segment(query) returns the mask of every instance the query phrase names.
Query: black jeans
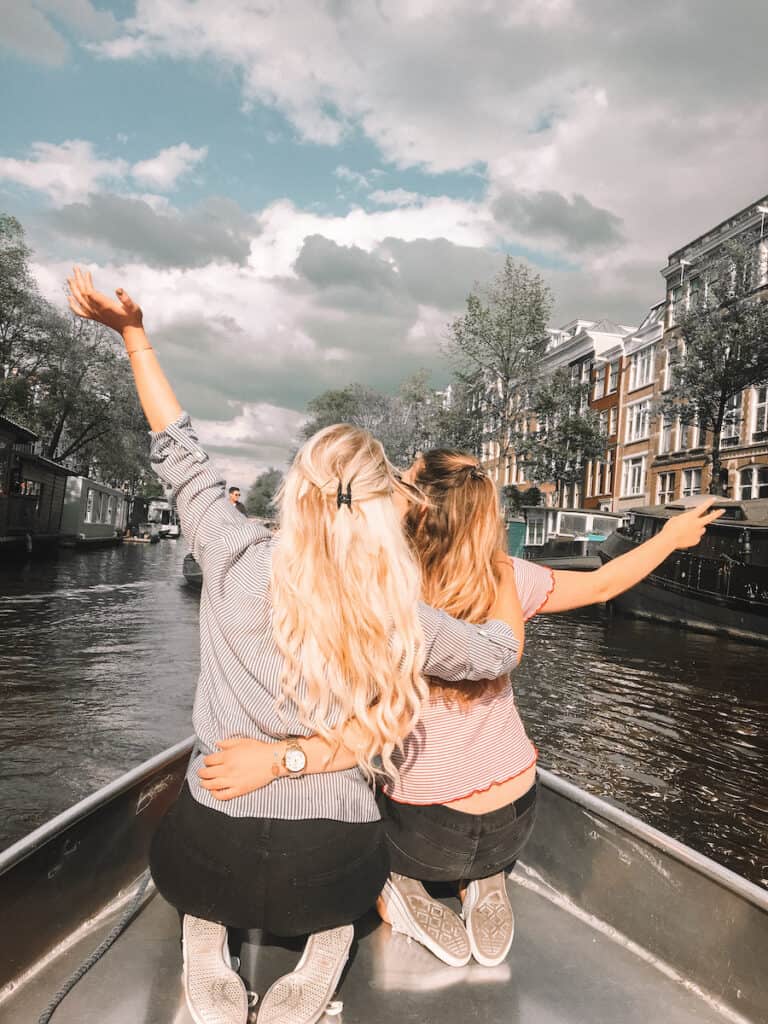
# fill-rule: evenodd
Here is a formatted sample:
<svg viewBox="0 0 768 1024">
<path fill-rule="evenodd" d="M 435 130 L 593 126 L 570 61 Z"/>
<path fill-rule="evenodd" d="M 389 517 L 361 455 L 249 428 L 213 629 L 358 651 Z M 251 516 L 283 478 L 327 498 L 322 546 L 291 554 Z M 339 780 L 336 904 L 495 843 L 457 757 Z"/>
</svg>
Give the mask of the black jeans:
<svg viewBox="0 0 768 1024">
<path fill-rule="evenodd" d="M 535 822 L 537 783 L 516 802 L 500 809 L 479 815 L 465 813 L 443 805 L 412 805 L 395 802 L 380 792 L 378 800 L 386 831 L 391 869 L 397 873 L 424 881 L 444 882 L 485 878 L 512 867 L 520 852 L 530 836 Z"/>
<path fill-rule="evenodd" d="M 289 820 L 265 818 L 237 818 L 197 803 L 185 783 L 179 798 L 163 819 L 153 839 L 150 854 L 151 873 L 161 895 L 181 912 L 243 930 L 261 928 L 283 937 L 298 936 L 351 923 L 373 905 L 387 877 L 389 868 L 382 822 L 349 823 L 326 819 Z"/>
</svg>

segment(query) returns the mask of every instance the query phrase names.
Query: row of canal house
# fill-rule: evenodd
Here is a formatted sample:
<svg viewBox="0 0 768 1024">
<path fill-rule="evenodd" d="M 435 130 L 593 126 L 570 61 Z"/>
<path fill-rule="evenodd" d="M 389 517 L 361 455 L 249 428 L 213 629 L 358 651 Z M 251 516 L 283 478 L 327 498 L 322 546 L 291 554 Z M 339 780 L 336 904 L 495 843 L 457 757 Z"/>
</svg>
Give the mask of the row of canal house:
<svg viewBox="0 0 768 1024">
<path fill-rule="evenodd" d="M 70 469 L 39 454 L 36 433 L 5 416 L 0 416 L 0 558 L 13 552 L 36 553 L 62 545 L 69 546 L 110 543 L 118 540 L 128 521 L 130 498 L 124 492 L 78 475 Z"/>
<path fill-rule="evenodd" d="M 682 350 L 676 316 L 706 293 L 708 258 L 730 239 L 745 242 L 754 249 L 756 298 L 768 300 L 768 196 L 763 197 L 670 255 L 663 273 L 667 295 L 651 306 L 639 327 L 606 321 L 576 320 L 548 332 L 550 337 L 543 368 L 545 375 L 565 366 L 574 382 L 590 383 L 589 393 L 583 402 L 598 413 L 608 441 L 604 459 L 587 462 L 582 479 L 568 489 L 561 506 L 616 512 L 646 504 L 663 504 L 709 490 L 711 438 L 695 426 L 665 420 L 654 411 L 657 402 L 669 387 Z M 734 418 L 721 439 L 722 480 L 728 496 L 744 500 L 768 497 L 768 385 L 747 388 L 732 404 Z M 512 454 L 503 466 L 489 449 L 483 462 L 500 485 L 515 484 L 523 491 L 532 484 Z M 543 483 L 547 504 L 551 504 L 553 487 Z"/>
</svg>

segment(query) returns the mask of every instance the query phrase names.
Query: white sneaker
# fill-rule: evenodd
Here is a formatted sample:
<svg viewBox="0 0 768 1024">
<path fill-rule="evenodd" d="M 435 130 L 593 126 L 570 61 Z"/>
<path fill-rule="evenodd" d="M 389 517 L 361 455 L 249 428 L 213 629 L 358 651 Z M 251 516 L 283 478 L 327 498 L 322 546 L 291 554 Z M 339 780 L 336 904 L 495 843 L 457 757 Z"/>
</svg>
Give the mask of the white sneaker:
<svg viewBox="0 0 768 1024">
<path fill-rule="evenodd" d="M 468 963 L 472 954 L 465 927 L 458 915 L 441 902 L 432 898 L 419 881 L 392 872 L 385 884 L 381 895 L 392 929 L 413 938 L 428 949 L 443 962 L 454 967 L 462 967 Z"/>
<path fill-rule="evenodd" d="M 227 929 L 220 924 L 185 915 L 182 928 L 183 970 L 184 991 L 189 1012 L 195 1024 L 247 1024 L 249 997 L 244 983 L 231 966 L 227 940 Z"/>
<path fill-rule="evenodd" d="M 506 889 L 505 872 L 487 878 L 469 882 L 464 895 L 462 913 L 473 957 L 480 965 L 492 967 L 502 964 L 508 953 L 514 937 L 514 916 Z"/>
<path fill-rule="evenodd" d="M 331 1001 L 348 958 L 349 951 L 354 935 L 354 925 L 346 925 L 338 928 L 316 933 L 309 936 L 304 952 L 294 971 L 278 979 L 269 989 L 261 1002 L 257 1018 L 257 1024 L 316 1024 L 325 1013 Z"/>
</svg>

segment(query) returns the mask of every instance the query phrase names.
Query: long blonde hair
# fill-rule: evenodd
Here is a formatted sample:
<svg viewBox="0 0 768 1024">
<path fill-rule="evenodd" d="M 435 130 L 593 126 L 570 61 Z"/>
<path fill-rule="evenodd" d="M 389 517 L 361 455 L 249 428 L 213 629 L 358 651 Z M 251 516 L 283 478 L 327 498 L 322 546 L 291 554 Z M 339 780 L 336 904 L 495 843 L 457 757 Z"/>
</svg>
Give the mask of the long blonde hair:
<svg viewBox="0 0 768 1024">
<path fill-rule="evenodd" d="M 376 772 L 374 758 L 380 754 L 385 771 L 393 772 L 392 750 L 415 723 L 429 689 L 422 677 L 423 637 L 417 606 L 420 595 L 420 569 L 407 541 L 392 495 L 406 490 L 378 442 L 368 431 L 341 423 L 316 432 L 300 449 L 279 490 L 280 526 L 272 561 L 273 635 L 284 660 L 281 702 L 293 701 L 304 725 L 328 739 L 338 740 L 341 726 L 350 717 L 357 719 L 360 744 L 356 752 L 359 765 L 370 779 Z"/>
<path fill-rule="evenodd" d="M 472 455 L 453 449 L 434 449 L 427 452 L 416 465 L 414 482 L 430 503 L 425 506 L 411 505 L 405 519 L 405 529 L 421 565 L 423 601 L 456 617 L 476 624 L 487 621 L 497 596 L 498 578 L 492 562 L 493 554 L 505 548 L 502 517 L 496 486 Z M 429 679 L 430 688 L 447 701 L 465 704 L 490 692 L 499 692 L 507 682 L 505 678 L 463 685 L 446 684 L 436 679 Z"/>
</svg>

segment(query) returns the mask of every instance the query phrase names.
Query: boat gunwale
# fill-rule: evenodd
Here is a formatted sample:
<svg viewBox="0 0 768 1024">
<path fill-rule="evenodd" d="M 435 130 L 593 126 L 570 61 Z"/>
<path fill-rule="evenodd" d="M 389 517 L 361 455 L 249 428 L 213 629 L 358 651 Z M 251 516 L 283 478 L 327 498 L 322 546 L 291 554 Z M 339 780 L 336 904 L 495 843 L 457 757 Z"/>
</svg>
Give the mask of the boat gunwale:
<svg viewBox="0 0 768 1024">
<path fill-rule="evenodd" d="M 540 783 L 546 788 L 658 849 L 768 913 L 768 891 L 618 807 L 586 791 L 541 766 L 538 770 Z M 147 776 L 161 769 L 184 753 L 191 752 L 195 742 L 194 734 L 175 744 L 130 770 L 48 821 L 0 853 L 0 874 L 5 873 L 52 839 Z"/>
</svg>

